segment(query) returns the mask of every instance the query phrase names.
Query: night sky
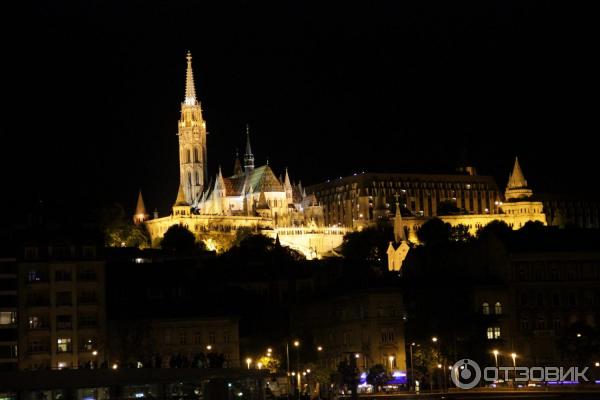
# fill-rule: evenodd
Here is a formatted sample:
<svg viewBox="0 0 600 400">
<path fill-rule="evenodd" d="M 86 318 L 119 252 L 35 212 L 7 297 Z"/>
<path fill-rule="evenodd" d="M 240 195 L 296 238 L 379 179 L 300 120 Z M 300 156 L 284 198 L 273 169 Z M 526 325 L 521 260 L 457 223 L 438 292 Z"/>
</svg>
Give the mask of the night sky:
<svg viewBox="0 0 600 400">
<path fill-rule="evenodd" d="M 116 201 L 132 210 L 138 188 L 143 190 L 148 209 L 158 208 L 164 214 L 175 198 L 178 183 L 177 122 L 184 89 L 186 50 L 192 50 L 197 90 L 207 120 L 209 172 L 214 175 L 219 164 L 230 173 L 236 148 L 243 149 L 245 124 L 249 122 L 257 165 L 268 160 L 278 175 L 287 165 L 293 178 L 306 184 L 363 171 L 450 172 L 464 157 L 482 172 L 494 175 L 503 188 L 515 155 L 519 155 L 526 177 L 535 191 L 596 193 L 598 146 L 591 141 L 597 134 L 597 33 L 591 12 L 566 3 L 519 1 L 457 3 L 410 1 L 343 3 L 288 1 L 205 2 L 182 1 L 109 3 L 98 0 L 75 3 L 45 1 L 13 15 L 17 28 L 4 27 L 4 99 L 2 133 L 3 207 L 13 207 L 39 200 L 96 207 Z"/>
</svg>

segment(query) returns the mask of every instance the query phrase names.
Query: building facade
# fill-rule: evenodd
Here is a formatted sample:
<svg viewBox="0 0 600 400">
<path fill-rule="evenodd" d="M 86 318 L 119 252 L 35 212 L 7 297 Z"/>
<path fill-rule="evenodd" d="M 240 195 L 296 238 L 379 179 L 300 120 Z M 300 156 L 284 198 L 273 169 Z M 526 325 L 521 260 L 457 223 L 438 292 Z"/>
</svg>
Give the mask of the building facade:
<svg viewBox="0 0 600 400">
<path fill-rule="evenodd" d="M 104 274 L 105 262 L 99 258 L 98 248 L 94 243 L 77 245 L 70 242 L 43 244 L 29 244 L 24 247 L 23 257 L 18 262 L 18 286 L 19 368 L 26 369 L 70 368 L 84 367 L 101 362 L 105 355 L 105 337 L 106 331 Z"/>
<path fill-rule="evenodd" d="M 349 353 L 358 354 L 357 367 L 364 372 L 376 364 L 382 364 L 391 371 L 406 372 L 406 359 L 404 329 L 404 311 L 402 294 L 396 289 L 372 289 L 367 291 L 358 291 L 350 294 L 313 301 L 299 308 L 292 317 L 292 329 L 298 332 L 306 332 L 311 335 L 316 345 L 322 348 L 318 355 L 320 364 L 334 370 L 342 360 L 347 359 Z"/>
<path fill-rule="evenodd" d="M 228 248 L 239 229 L 247 229 L 265 234 L 275 239 L 279 235 L 281 243 L 295 249 L 312 258 L 329 253 L 342 242 L 345 228 L 329 229 L 324 226 L 323 212 L 315 197 L 306 194 L 300 183 L 296 184 L 291 180 L 287 170 L 279 178 L 269 165 L 256 166 L 248 127 L 246 131 L 246 145 L 242 163 L 236 155 L 232 175 L 225 175 L 220 168 L 216 176 L 209 181 L 206 165 L 207 154 L 206 137 L 206 123 L 202 116 L 200 104 L 197 98 L 194 84 L 191 57 L 188 52 L 186 77 L 185 98 L 181 106 L 181 117 L 178 125 L 180 174 L 178 193 L 170 216 L 148 220 L 143 201 L 139 195 L 134 220 L 145 221 L 153 243 L 162 237 L 170 226 L 178 224 L 188 228 L 211 249 L 219 251 Z"/>
<path fill-rule="evenodd" d="M 0 371 L 17 369 L 18 363 L 18 297 L 17 290 L 18 286 L 16 257 L 4 257 L 0 256 Z"/>
</svg>

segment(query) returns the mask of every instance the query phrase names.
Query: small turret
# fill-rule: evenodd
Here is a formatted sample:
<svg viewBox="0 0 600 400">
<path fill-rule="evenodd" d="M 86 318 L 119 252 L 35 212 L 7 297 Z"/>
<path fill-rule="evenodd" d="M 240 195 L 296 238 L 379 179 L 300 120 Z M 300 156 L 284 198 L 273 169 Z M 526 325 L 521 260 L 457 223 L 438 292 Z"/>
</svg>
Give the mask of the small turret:
<svg viewBox="0 0 600 400">
<path fill-rule="evenodd" d="M 521 169 L 520 165 L 518 161 L 518 157 L 515 157 L 515 162 L 511 173 L 509 178 L 505 193 L 505 200 L 518 199 L 530 198 L 533 194 L 532 190 L 529 188 L 527 182 Z"/>
<path fill-rule="evenodd" d="M 138 225 L 148 220 L 149 216 L 146 211 L 145 205 L 143 199 L 141 190 L 139 190 L 139 191 L 136 208 L 133 218 L 134 224 Z"/>
</svg>

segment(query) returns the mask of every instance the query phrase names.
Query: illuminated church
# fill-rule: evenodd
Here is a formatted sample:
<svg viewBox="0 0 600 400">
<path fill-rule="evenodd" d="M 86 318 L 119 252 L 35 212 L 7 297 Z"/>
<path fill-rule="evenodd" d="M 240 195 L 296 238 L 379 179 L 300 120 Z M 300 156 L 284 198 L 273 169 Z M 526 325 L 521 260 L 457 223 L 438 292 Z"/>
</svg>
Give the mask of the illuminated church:
<svg viewBox="0 0 600 400">
<path fill-rule="evenodd" d="M 501 220 L 517 230 L 529 220 L 547 224 L 542 202 L 535 201 L 517 159 L 510 175 L 505 193 L 501 193 L 492 176 L 479 176 L 472 167 L 464 174 L 445 175 L 364 173 L 319 184 L 306 188 L 291 181 L 287 170 L 278 178 L 269 164 L 256 167 L 248 125 L 246 129 L 246 142 L 243 162 L 236 156 L 231 174 L 224 174 L 220 166 L 216 175 L 210 178 L 207 169 L 206 123 L 195 90 L 191 55 L 188 51 L 184 102 L 181 103 L 181 115 L 178 125 L 180 183 L 171 216 L 149 219 L 140 193 L 134 222 L 146 224 L 154 246 L 173 224 L 183 225 L 191 231 L 211 249 L 221 251 L 230 248 L 240 228 L 264 234 L 300 252 L 310 259 L 336 254 L 335 249 L 342 245 L 344 233 L 373 225 L 379 219 L 394 219 L 395 245 L 390 245 L 389 253 L 395 260 L 389 268 L 398 271 L 408 250 L 407 242 L 418 242 L 416 232 L 429 218 L 437 216 L 454 226 L 459 224 L 466 225 L 471 233 L 494 220 Z M 449 204 L 461 212 L 446 214 L 440 211 Z"/>
<path fill-rule="evenodd" d="M 138 205 L 140 212 L 136 211 L 135 221 L 144 220 L 153 242 L 162 237 L 168 228 L 175 224 L 183 225 L 193 232 L 212 249 L 221 250 L 229 247 L 239 229 L 245 228 L 274 238 L 279 237 L 281 243 L 297 250 L 310 258 L 318 257 L 332 251 L 341 244 L 345 229 L 323 227 L 323 212 L 314 195 L 307 195 L 300 183 L 293 184 L 286 169 L 283 178 L 278 178 L 269 165 L 256 166 L 251 146 L 249 130 L 246 126 L 246 145 L 242 163 L 237 155 L 231 175 L 225 176 L 220 166 L 217 175 L 210 179 L 207 170 L 206 122 L 203 118 L 201 106 L 196 96 L 192 65 L 192 56 L 188 51 L 185 92 L 185 98 L 181 105 L 181 116 L 178 123 L 180 183 L 172 214 L 167 217 L 150 219 L 144 218 L 146 208 Z"/>
</svg>

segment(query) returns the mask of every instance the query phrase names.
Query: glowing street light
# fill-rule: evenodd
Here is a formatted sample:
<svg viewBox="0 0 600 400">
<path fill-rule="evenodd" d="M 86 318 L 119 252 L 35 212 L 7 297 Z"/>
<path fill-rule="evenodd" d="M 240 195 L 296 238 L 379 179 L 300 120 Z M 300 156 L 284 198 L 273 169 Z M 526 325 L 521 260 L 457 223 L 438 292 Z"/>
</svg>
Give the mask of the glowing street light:
<svg viewBox="0 0 600 400">
<path fill-rule="evenodd" d="M 317 348 L 317 352 L 318 350 L 319 352 L 323 350 L 323 347 L 322 346 L 318 346 Z"/>
<path fill-rule="evenodd" d="M 259 370 L 261 369 L 263 364 L 260 362 L 259 363 L 258 361 L 257 366 Z"/>
<path fill-rule="evenodd" d="M 212 346 L 210 345 L 208 345 L 207 344 L 206 349 L 210 351 L 211 349 L 212 351 Z"/>
<path fill-rule="evenodd" d="M 595 367 L 600 367 L 600 362 L 595 362 Z"/>
<path fill-rule="evenodd" d="M 272 348 L 268 348 L 267 351 L 267 353 L 272 353 Z"/>
<path fill-rule="evenodd" d="M 493 350 L 493 352 L 495 359 L 495 365 L 497 369 L 498 367 L 498 357 L 499 351 L 497 350 Z"/>
<path fill-rule="evenodd" d="M 295 347 L 299 347 L 300 343 L 297 339 L 296 342 L 295 340 L 293 344 Z"/>
<path fill-rule="evenodd" d="M 95 349 L 92 353 L 93 356 L 97 356 L 98 355 L 98 351 L 96 350 Z"/>
<path fill-rule="evenodd" d="M 118 368 L 118 364 L 116 363 L 115 362 L 112 366 L 113 371 L 114 370 L 117 370 Z"/>
<path fill-rule="evenodd" d="M 390 364 L 390 370 L 393 369 L 393 362 L 395 357 L 394 356 L 390 356 L 388 357 Z"/>
<path fill-rule="evenodd" d="M 434 336 L 433 338 L 432 336 L 432 340 L 435 344 L 438 340 L 438 338 Z"/>
<path fill-rule="evenodd" d="M 517 354 L 513 352 L 512 354 L 511 352 L 511 357 L 513 361 L 513 365 L 516 369 L 516 362 Z"/>
<path fill-rule="evenodd" d="M 250 370 L 250 365 L 252 361 L 252 359 L 251 358 L 247 358 L 246 361 L 248 370 L 249 368 Z"/>
<path fill-rule="evenodd" d="M 437 364 L 438 369 L 441 369 L 442 368 L 442 364 Z"/>
</svg>

